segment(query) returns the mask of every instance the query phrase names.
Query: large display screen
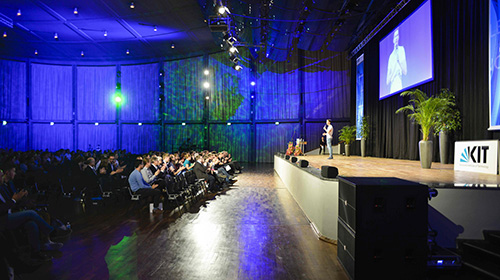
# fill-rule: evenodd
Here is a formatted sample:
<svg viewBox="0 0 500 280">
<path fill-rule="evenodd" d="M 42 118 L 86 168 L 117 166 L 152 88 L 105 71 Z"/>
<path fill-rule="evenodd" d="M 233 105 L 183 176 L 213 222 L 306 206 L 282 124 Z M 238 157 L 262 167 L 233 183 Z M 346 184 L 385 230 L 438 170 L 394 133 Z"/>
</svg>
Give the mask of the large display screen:
<svg viewBox="0 0 500 280">
<path fill-rule="evenodd" d="M 500 18 L 500 9 L 498 0 L 490 0 L 490 22 L 489 29 L 490 37 L 489 46 L 490 50 L 489 69 L 489 103 L 490 119 L 489 130 L 496 130 L 500 129 L 500 69 Z"/>
<path fill-rule="evenodd" d="M 379 100 L 408 89 L 429 81 L 433 79 L 432 19 L 431 6 L 431 1 L 427 0 L 398 26 L 393 30 L 384 38 L 379 42 L 379 68 L 380 72 L 379 91 Z"/>
</svg>

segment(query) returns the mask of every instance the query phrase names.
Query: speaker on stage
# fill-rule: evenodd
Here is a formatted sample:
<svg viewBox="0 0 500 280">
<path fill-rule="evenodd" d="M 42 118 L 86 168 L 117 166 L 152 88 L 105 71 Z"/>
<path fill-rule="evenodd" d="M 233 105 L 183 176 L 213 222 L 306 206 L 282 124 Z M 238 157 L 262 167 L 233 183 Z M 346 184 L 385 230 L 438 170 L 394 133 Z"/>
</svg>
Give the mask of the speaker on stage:
<svg viewBox="0 0 500 280">
<path fill-rule="evenodd" d="M 321 166 L 321 175 L 322 177 L 331 178 L 336 178 L 338 175 L 338 170 L 336 167 L 332 166 Z"/>
<path fill-rule="evenodd" d="M 292 157 L 291 160 L 292 163 L 296 163 L 298 159 L 297 157 Z"/>
<path fill-rule="evenodd" d="M 300 160 L 299 161 L 299 166 L 302 168 L 308 167 L 309 163 L 307 160 L 302 159 Z"/>
<path fill-rule="evenodd" d="M 290 155 L 285 155 L 285 159 L 288 160 L 290 159 Z"/>
</svg>

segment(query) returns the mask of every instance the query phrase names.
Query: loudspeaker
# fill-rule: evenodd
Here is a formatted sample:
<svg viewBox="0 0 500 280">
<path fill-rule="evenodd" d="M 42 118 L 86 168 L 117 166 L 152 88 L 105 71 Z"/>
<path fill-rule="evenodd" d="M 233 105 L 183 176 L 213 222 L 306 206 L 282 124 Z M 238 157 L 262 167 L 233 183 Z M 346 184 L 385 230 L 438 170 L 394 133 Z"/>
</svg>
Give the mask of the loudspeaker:
<svg viewBox="0 0 500 280">
<path fill-rule="evenodd" d="M 292 163 L 296 163 L 298 159 L 297 157 L 292 157 L 291 160 Z"/>
<path fill-rule="evenodd" d="M 308 167 L 309 162 L 306 160 L 301 159 L 300 161 L 299 159 L 299 166 L 303 168 Z"/>
<path fill-rule="evenodd" d="M 322 177 L 331 178 L 336 178 L 338 175 L 338 170 L 336 167 L 332 166 L 321 166 L 321 175 Z"/>
<path fill-rule="evenodd" d="M 285 159 L 288 160 L 290 159 L 290 155 L 285 155 Z"/>
</svg>

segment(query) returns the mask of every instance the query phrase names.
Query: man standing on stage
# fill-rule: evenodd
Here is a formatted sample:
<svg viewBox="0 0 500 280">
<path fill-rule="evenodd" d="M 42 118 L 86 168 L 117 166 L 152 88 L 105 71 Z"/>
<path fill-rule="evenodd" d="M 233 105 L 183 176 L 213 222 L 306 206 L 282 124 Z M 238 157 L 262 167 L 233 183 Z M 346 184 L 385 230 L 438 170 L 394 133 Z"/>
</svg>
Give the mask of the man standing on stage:
<svg viewBox="0 0 500 280">
<path fill-rule="evenodd" d="M 333 126 L 331 125 L 331 121 L 332 120 L 328 119 L 326 120 L 326 124 L 323 129 L 324 129 L 325 133 L 322 134 L 325 136 L 326 136 L 326 141 L 329 152 L 329 156 L 328 159 L 333 159 L 332 145 L 333 135 Z"/>
<path fill-rule="evenodd" d="M 399 46 L 399 28 L 394 31 L 393 39 L 394 49 L 390 55 L 388 62 L 388 70 L 387 75 L 386 82 L 390 87 L 390 93 L 397 92 L 403 88 L 402 81 L 402 77 L 407 74 L 407 64 L 406 60 L 405 49 L 403 46 Z"/>
</svg>

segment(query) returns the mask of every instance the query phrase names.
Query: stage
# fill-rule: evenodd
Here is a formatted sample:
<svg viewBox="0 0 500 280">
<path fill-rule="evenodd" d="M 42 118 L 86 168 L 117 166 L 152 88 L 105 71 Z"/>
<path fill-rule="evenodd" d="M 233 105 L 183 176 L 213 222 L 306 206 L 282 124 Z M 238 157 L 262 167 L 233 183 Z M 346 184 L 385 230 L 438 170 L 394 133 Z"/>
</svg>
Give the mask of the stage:
<svg viewBox="0 0 500 280">
<path fill-rule="evenodd" d="M 394 177 L 433 186 L 434 185 L 454 185 L 458 186 L 473 185 L 484 185 L 488 187 L 498 187 L 500 184 L 500 175 L 483 174 L 474 172 L 454 171 L 453 164 L 441 164 L 433 161 L 431 169 L 422 169 L 419 161 L 381 158 L 353 156 L 334 155 L 333 159 L 329 160 L 327 155 L 311 155 L 299 156 L 298 158 L 307 160 L 312 167 L 319 168 L 324 165 L 328 165 L 337 167 L 339 171 L 339 176 L 348 177 Z"/>
</svg>

